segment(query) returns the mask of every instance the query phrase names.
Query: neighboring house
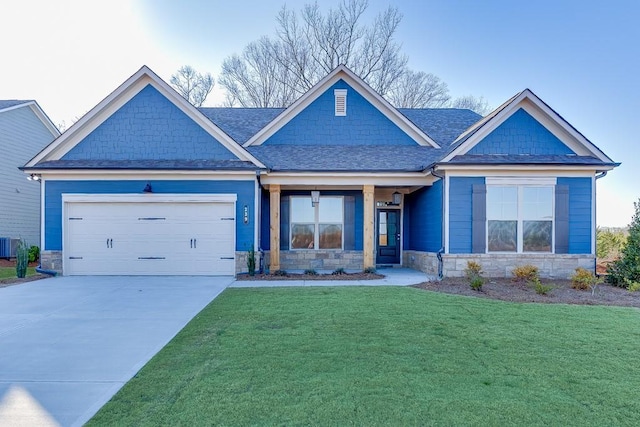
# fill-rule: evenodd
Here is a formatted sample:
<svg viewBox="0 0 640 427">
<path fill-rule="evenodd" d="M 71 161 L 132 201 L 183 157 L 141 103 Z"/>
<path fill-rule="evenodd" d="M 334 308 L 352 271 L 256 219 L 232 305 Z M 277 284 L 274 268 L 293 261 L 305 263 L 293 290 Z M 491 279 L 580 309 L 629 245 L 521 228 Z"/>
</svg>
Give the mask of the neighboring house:
<svg viewBox="0 0 640 427">
<path fill-rule="evenodd" d="M 252 248 L 264 250 L 265 264 L 271 269 L 361 269 L 378 265 L 403 265 L 435 274 L 442 267 L 444 275 L 461 275 L 468 260 L 477 260 L 489 275 L 506 275 L 516 265 L 535 264 L 545 276 L 569 276 L 576 267 L 595 268 L 595 179 L 618 165 L 529 90 L 520 92 L 484 119 L 468 109 L 396 109 L 344 66 L 339 66 L 287 109 L 195 108 L 145 66 L 23 167 L 26 172 L 42 176 L 44 244 L 43 267 L 71 274 L 232 274 L 246 270 L 247 251 Z"/>
<path fill-rule="evenodd" d="M 60 133 L 36 102 L 32 100 L 0 100 L 0 247 L 0 256 L 5 257 L 14 256 L 15 245 L 8 245 L 11 239 L 24 238 L 29 245 L 40 245 L 40 190 L 38 182 L 27 180 L 27 176 L 19 170 L 33 155 L 53 141 Z"/>
</svg>

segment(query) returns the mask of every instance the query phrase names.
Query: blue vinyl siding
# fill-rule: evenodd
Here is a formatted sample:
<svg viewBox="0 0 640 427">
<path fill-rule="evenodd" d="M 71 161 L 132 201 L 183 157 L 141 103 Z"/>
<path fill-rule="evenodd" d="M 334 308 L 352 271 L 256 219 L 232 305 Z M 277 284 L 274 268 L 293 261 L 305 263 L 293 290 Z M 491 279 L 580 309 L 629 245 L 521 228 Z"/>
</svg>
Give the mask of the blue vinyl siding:
<svg viewBox="0 0 640 427">
<path fill-rule="evenodd" d="M 472 253 L 472 189 L 474 184 L 481 185 L 485 183 L 484 177 L 450 177 L 449 200 L 449 253 Z"/>
<path fill-rule="evenodd" d="M 245 251 L 249 249 L 254 240 L 254 226 L 255 222 L 254 205 L 255 201 L 254 196 L 254 181 L 151 181 L 154 194 L 237 194 L 236 209 L 236 251 Z M 62 193 L 101 194 L 125 194 L 129 193 L 140 194 L 148 181 L 134 180 L 130 181 L 45 181 L 45 250 L 62 250 Z M 249 220 L 247 224 L 242 223 L 244 205 L 248 206 L 249 212 Z"/>
<path fill-rule="evenodd" d="M 436 252 L 442 247 L 442 179 L 429 186 L 410 194 L 405 197 L 404 206 L 405 213 L 404 218 L 404 249 L 421 251 Z"/>
<path fill-rule="evenodd" d="M 152 86 L 148 85 L 92 132 L 63 157 L 64 160 L 196 160 L 233 160 L 237 157 L 228 150 Z"/>
<path fill-rule="evenodd" d="M 573 254 L 590 254 L 592 251 L 591 241 L 593 228 L 592 219 L 592 179 L 587 177 L 576 177 L 572 178 L 557 178 L 557 185 L 567 185 L 569 188 L 569 246 L 568 253 Z"/>
<path fill-rule="evenodd" d="M 572 150 L 564 144 L 555 136 L 528 113 L 521 108 L 470 150 L 467 154 L 508 154 L 515 155 L 519 154 L 538 155 L 555 155 L 574 154 Z"/>
<path fill-rule="evenodd" d="M 321 196 L 354 196 L 355 200 L 354 237 L 355 250 L 363 250 L 363 210 L 364 204 L 362 191 L 335 191 L 321 191 Z M 262 216 L 261 233 L 260 240 L 262 250 L 270 250 L 270 234 L 269 193 L 264 190 L 262 201 L 263 202 L 262 209 L 263 209 Z M 310 197 L 310 191 L 283 191 L 280 196 L 304 195 Z"/>
<path fill-rule="evenodd" d="M 264 144 L 327 145 L 418 145 L 407 134 L 392 122 L 355 90 L 342 80 L 339 80 L 273 135 L 264 142 Z M 334 89 L 347 89 L 347 115 L 343 117 L 335 117 L 335 104 Z"/>
</svg>

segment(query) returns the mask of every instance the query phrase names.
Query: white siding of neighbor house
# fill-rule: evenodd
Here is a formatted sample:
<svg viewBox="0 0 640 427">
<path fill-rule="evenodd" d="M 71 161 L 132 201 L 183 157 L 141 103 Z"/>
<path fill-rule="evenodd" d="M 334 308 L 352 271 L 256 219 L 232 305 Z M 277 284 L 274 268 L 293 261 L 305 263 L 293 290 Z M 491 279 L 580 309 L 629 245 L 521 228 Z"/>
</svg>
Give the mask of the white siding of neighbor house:
<svg viewBox="0 0 640 427">
<path fill-rule="evenodd" d="M 0 113 L 0 237 L 24 238 L 31 245 L 40 245 L 40 182 L 27 180 L 27 175 L 17 168 L 22 166 L 54 139 L 52 134 L 34 113 L 30 105 L 5 111 Z"/>
</svg>

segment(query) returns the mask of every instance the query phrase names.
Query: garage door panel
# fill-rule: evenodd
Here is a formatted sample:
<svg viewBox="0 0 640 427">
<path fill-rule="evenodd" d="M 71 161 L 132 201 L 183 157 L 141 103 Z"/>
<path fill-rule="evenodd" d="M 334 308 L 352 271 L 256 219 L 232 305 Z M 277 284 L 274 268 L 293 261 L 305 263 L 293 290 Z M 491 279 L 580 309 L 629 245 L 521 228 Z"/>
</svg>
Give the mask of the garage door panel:
<svg viewBox="0 0 640 427">
<path fill-rule="evenodd" d="M 211 275 L 218 274 L 233 275 L 235 271 L 235 207 L 233 203 L 68 203 L 64 250 L 66 262 L 65 274 L 86 274 L 167 275 L 171 274 L 186 275 Z"/>
</svg>

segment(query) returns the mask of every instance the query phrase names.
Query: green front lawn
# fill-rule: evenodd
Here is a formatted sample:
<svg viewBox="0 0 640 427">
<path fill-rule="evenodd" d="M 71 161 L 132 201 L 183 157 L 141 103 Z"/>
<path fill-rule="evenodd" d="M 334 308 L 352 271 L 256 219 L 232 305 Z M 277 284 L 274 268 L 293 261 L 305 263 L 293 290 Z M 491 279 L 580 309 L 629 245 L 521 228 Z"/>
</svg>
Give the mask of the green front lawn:
<svg viewBox="0 0 640 427">
<path fill-rule="evenodd" d="M 510 303 L 434 293 L 411 288 L 346 287 L 342 288 L 287 288 L 227 289 L 136 375 L 92 420 L 89 425 L 500 425 L 636 425 L 640 416 L 640 401 L 636 393 L 640 388 L 640 310 L 625 308 Z"/>
<path fill-rule="evenodd" d="M 0 280 L 3 279 L 12 278 L 16 278 L 16 268 L 14 267 L 0 267 Z M 36 274 L 35 267 L 29 267 L 28 266 L 26 275 L 28 276 L 32 276 Z"/>
</svg>

